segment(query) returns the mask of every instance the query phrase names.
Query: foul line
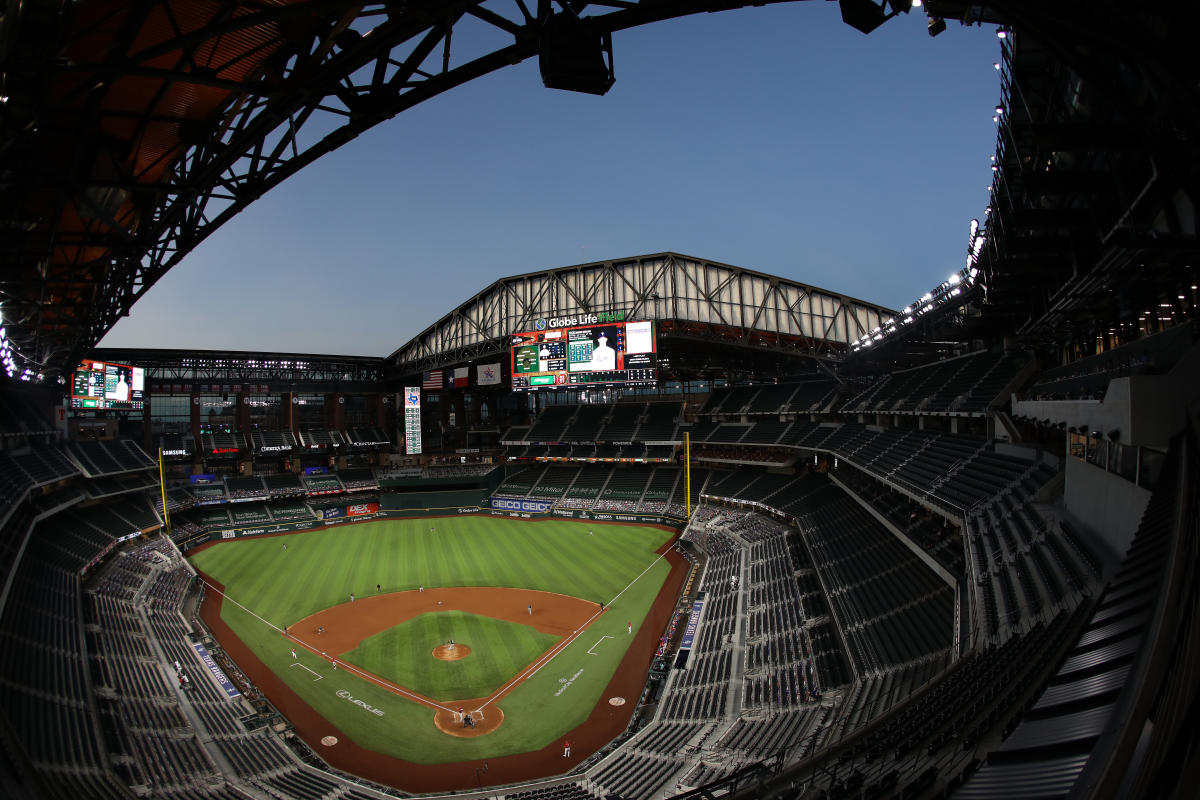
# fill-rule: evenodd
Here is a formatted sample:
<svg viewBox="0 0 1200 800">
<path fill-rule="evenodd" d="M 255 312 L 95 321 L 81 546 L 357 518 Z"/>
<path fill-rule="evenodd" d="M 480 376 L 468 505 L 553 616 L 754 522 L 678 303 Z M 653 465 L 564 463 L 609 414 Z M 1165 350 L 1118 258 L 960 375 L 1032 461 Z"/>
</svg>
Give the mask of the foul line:
<svg viewBox="0 0 1200 800">
<path fill-rule="evenodd" d="M 342 661 L 341 668 L 394 693 L 401 695 L 428 707 L 449 712 L 454 710 L 424 697 L 411 692 L 382 678 L 358 669 L 353 665 Z M 200 577 L 201 582 L 208 588 L 244 611 L 270 628 L 285 636 L 291 641 L 295 642 L 313 654 L 336 662 L 336 657 L 330 658 L 321 651 L 305 642 L 292 636 L 285 634 L 282 629 L 266 620 Z"/>
<path fill-rule="evenodd" d="M 597 610 L 578 630 L 536 660 L 525 670 L 507 682 L 480 706 L 481 710 L 496 701 L 515 686 L 519 682 L 533 677 L 540 669 L 548 664 L 579 637 L 587 628 L 602 612 Z M 665 553 L 660 555 L 626 586 L 604 605 L 611 608 L 612 603 L 621 596 L 660 561 L 665 558 Z"/>
</svg>

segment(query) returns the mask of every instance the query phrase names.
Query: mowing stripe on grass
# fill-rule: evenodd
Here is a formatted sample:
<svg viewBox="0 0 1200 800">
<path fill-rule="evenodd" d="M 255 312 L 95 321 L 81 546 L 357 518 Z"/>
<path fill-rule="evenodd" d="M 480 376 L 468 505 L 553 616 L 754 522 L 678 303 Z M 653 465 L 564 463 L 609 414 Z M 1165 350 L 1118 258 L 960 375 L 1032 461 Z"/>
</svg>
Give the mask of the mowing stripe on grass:
<svg viewBox="0 0 1200 800">
<path fill-rule="evenodd" d="M 497 700 L 512 687 L 520 681 L 533 677 L 540 669 L 548 664 L 578 638 L 603 611 L 596 611 L 583 625 L 571 635 L 565 638 L 522 672 L 501 687 L 480 706 L 480 711 Z M 619 592 L 604 605 L 610 606 L 659 562 L 664 559 L 666 555 L 660 555 L 646 567 L 646 568 Z"/>
<path fill-rule="evenodd" d="M 671 534 L 639 526 L 602 526 L 589 535 L 586 522 L 545 520 L 535 524 L 484 517 L 373 521 L 366 525 L 316 529 L 288 537 L 286 551 L 278 539 L 239 538 L 191 555 L 191 559 L 232 595 L 254 603 L 256 615 L 231 601 L 221 616 L 270 669 L 287 680 L 290 688 L 351 739 L 371 749 L 426 765 L 534 751 L 547 746 L 587 718 L 633 637 L 626 637 L 626 615 L 638 626 L 652 604 L 669 563 L 654 552 Z M 311 650 L 323 646 L 321 640 L 309 639 L 307 648 L 297 647 L 301 662 L 327 679 L 313 683 L 311 673 L 288 668 L 293 660 L 278 630 L 322 610 L 346 603 L 352 590 L 360 600 L 374 593 L 377 582 L 385 593 L 451 586 L 501 586 L 562 594 L 596 602 L 619 595 L 611 612 L 589 620 L 587 634 L 537 674 L 513 685 L 484 711 L 489 717 L 503 708 L 506 723 L 492 736 L 469 739 L 427 735 L 433 709 L 441 707 L 419 687 L 409 690 L 426 696 L 416 700 L 382 682 L 362 677 L 343 662 L 331 672 L 328 659 Z M 387 711 L 386 722 L 351 709 L 329 692 L 331 679 L 335 688 L 359 689 L 366 701 Z M 559 692 L 559 672 L 569 676 L 586 665 L 587 671 L 566 694 Z M 497 643 L 489 637 L 483 647 L 502 659 L 510 642 Z M 615 637 L 587 655 L 585 646 L 603 634 Z M 620 591 L 653 562 L 641 580 Z M 473 696 L 486 697 L 491 688 Z M 359 670 L 375 671 L 361 663 Z"/>
<path fill-rule="evenodd" d="M 585 622 L 582 627 L 566 637 L 536 660 L 525 670 L 504 684 L 478 708 L 482 710 L 497 700 L 520 681 L 531 678 L 579 637 L 602 612 L 597 610 Z M 367 680 L 374 682 L 424 705 L 448 711 L 453 710 L 436 702 L 410 692 L 391 682 L 361 670 L 348 662 L 342 661 L 343 668 Z M 251 611 L 243 605 L 201 578 L 207 587 L 272 629 L 282 634 L 282 629 Z M 604 605 L 610 606 L 666 556 L 660 555 Z M 314 654 L 319 653 L 315 648 L 297 640 L 300 645 Z"/>
</svg>

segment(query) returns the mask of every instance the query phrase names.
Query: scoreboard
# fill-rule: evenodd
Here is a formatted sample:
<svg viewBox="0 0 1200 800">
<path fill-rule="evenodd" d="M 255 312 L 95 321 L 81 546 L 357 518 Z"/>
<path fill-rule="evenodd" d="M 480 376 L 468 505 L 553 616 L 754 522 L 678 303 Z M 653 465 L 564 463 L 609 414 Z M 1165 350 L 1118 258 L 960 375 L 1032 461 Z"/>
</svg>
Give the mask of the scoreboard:
<svg viewBox="0 0 1200 800">
<path fill-rule="evenodd" d="M 413 455 L 422 453 L 422 439 L 420 401 L 421 387 L 405 387 L 402 403 L 404 411 L 404 428 L 405 450 L 406 454 Z"/>
<path fill-rule="evenodd" d="M 84 360 L 72 375 L 70 402 L 70 408 L 85 410 L 137 410 L 143 408 L 144 396 L 144 368 L 128 365 Z"/>
<path fill-rule="evenodd" d="M 608 323 L 541 329 L 511 335 L 511 370 L 513 391 L 548 389 L 656 385 L 658 378 L 657 350 L 654 327 L 651 321 L 620 321 Z"/>
</svg>

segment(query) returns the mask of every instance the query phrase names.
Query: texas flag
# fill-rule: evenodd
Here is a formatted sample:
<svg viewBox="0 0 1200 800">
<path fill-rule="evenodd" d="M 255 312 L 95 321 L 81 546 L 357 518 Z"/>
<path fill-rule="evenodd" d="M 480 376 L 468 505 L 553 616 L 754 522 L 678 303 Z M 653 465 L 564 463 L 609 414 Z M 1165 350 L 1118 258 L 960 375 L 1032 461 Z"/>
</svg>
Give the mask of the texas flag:
<svg viewBox="0 0 1200 800">
<path fill-rule="evenodd" d="M 468 386 L 469 375 L 469 371 L 467 367 L 455 368 L 453 375 L 453 386 L 456 388 L 464 388 Z"/>
<path fill-rule="evenodd" d="M 477 385 L 482 386 L 493 385 L 497 385 L 501 383 L 501 372 L 499 363 L 493 364 L 486 364 L 477 366 Z"/>
</svg>

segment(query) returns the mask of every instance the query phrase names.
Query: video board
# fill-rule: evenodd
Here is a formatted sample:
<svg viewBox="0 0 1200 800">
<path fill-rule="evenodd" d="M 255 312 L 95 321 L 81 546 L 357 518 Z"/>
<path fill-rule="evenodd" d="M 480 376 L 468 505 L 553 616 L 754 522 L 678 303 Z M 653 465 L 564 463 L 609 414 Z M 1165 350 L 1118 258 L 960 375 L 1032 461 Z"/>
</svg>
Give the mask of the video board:
<svg viewBox="0 0 1200 800">
<path fill-rule="evenodd" d="M 651 321 L 617 321 L 556 328 L 550 327 L 511 335 L 511 370 L 513 391 L 618 386 L 647 386 L 656 384 L 658 379 L 657 346 L 654 327 Z"/>
<path fill-rule="evenodd" d="M 144 394 L 144 368 L 128 365 L 85 360 L 73 373 L 71 386 L 70 405 L 71 409 L 120 410 L 134 410 L 143 408 Z"/>
</svg>

